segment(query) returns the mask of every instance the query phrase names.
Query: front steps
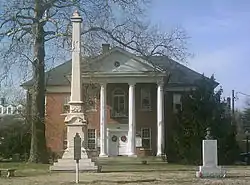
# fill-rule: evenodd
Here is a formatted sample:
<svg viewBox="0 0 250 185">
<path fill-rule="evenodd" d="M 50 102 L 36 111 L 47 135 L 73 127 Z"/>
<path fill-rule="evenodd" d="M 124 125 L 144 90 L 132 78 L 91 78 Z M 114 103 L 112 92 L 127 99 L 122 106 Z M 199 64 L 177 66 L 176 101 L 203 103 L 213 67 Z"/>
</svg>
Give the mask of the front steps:
<svg viewBox="0 0 250 185">
<path fill-rule="evenodd" d="M 147 163 L 162 163 L 163 161 L 161 157 L 152 156 L 142 157 L 136 157 L 120 156 L 116 156 L 114 157 L 110 157 L 104 158 L 98 157 L 93 160 L 99 163 L 98 164 L 102 165 L 103 164 L 122 164 L 142 164 L 143 161 L 147 161 Z"/>
<path fill-rule="evenodd" d="M 75 172 L 76 170 L 76 161 L 72 159 L 59 159 L 57 163 L 56 161 L 53 165 L 54 166 L 50 166 L 50 171 L 54 171 L 69 172 Z M 96 162 L 92 162 L 92 160 L 88 158 L 84 158 L 84 159 L 79 160 L 79 171 L 82 172 L 98 172 L 98 166 L 94 163 Z"/>
<path fill-rule="evenodd" d="M 79 171 L 82 172 L 101 172 L 101 168 L 104 164 L 104 166 L 130 165 L 145 164 L 145 160 L 147 165 L 149 163 L 158 164 L 162 164 L 163 161 L 161 157 L 152 156 L 142 157 L 136 157 L 120 156 L 116 156 L 114 157 L 96 157 L 91 160 L 90 158 L 84 158 L 79 161 Z M 50 166 L 50 171 L 55 172 L 75 172 L 76 167 L 76 163 L 75 160 L 71 159 L 58 159 L 58 162 L 54 162 L 53 166 Z"/>
<path fill-rule="evenodd" d="M 76 162 L 74 159 L 74 151 L 71 147 L 71 149 L 65 151 L 62 158 L 57 160 L 59 161 L 52 164 L 54 165 L 50 166 L 50 171 L 71 172 L 75 172 L 76 170 Z M 91 161 L 93 160 L 89 158 L 85 150 L 83 148 L 82 150 L 82 159 L 79 160 L 79 171 L 82 172 L 97 172 L 99 168 L 98 167 L 95 162 Z"/>
</svg>

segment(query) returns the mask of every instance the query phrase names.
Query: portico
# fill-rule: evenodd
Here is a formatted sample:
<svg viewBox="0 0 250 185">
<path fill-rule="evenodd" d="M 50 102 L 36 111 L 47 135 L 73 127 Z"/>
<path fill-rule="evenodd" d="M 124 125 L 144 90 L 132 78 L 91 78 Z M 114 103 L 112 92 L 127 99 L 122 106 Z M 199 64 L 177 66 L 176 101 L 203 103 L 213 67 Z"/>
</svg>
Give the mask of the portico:
<svg viewBox="0 0 250 185">
<path fill-rule="evenodd" d="M 137 77 L 131 77 L 125 78 L 113 77 L 110 73 L 109 77 L 105 75 L 105 78 L 92 77 L 91 81 L 99 81 L 100 87 L 100 126 L 100 152 L 99 157 L 105 157 L 119 155 L 123 155 L 131 157 L 136 157 L 136 133 L 137 133 L 136 129 L 137 125 L 136 120 L 136 106 L 136 99 L 141 98 L 136 93 L 137 85 L 147 84 L 148 83 L 155 84 L 155 89 L 157 96 L 153 97 L 152 101 L 156 102 L 157 114 L 156 119 L 152 126 L 156 126 L 157 130 L 157 135 L 151 136 L 155 138 L 156 143 L 150 143 L 150 145 L 154 145 L 157 149 L 156 155 L 161 156 L 164 151 L 164 94 L 163 87 L 164 85 L 162 76 L 154 77 L 150 77 L 150 75 L 146 77 L 140 77 L 139 73 Z M 112 98 L 116 98 L 121 101 L 123 96 L 121 91 L 118 95 L 114 94 L 115 90 L 120 88 L 114 88 L 114 90 L 107 92 L 107 86 L 110 84 L 120 84 L 120 83 L 128 85 L 127 86 L 128 97 L 124 100 L 127 101 L 127 113 L 122 114 L 122 110 L 114 113 L 114 103 L 107 102 L 108 92 Z M 112 116 L 116 118 L 123 118 L 127 124 L 113 124 L 108 122 L 108 116 Z M 122 136 L 127 137 L 126 141 L 121 141 Z M 84 81 L 88 81 L 88 77 L 84 75 Z"/>
</svg>

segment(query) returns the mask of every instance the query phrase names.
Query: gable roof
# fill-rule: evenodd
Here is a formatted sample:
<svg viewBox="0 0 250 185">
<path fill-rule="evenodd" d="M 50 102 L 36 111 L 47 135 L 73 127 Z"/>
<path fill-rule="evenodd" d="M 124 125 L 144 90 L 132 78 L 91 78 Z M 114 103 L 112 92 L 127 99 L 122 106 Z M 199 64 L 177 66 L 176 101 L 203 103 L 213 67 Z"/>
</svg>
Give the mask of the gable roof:
<svg viewBox="0 0 250 185">
<path fill-rule="evenodd" d="M 120 58 L 123 54 L 123 56 L 127 56 L 129 58 L 142 65 L 140 67 L 144 68 L 147 72 L 147 70 L 149 71 L 162 72 L 162 73 L 166 71 L 159 67 L 154 65 L 148 61 L 139 56 L 137 56 L 119 47 L 115 47 L 109 50 L 109 51 L 102 54 L 96 57 L 89 62 L 89 67 L 94 71 L 98 71 L 98 72 L 100 71 L 95 69 L 99 68 L 97 67 L 104 66 L 102 63 L 100 66 L 100 62 L 104 62 L 102 61 L 104 60 L 116 52 L 117 52 L 122 55 L 119 56 Z M 118 67 L 112 72 L 116 71 L 120 68 Z M 86 70 L 84 65 L 82 72 L 83 71 Z M 142 69 L 136 69 L 139 71 Z M 136 67 L 134 66 L 129 66 L 132 67 Z M 127 63 L 129 63 L 128 60 Z M 118 71 L 119 73 L 119 70 Z"/>
<path fill-rule="evenodd" d="M 169 57 L 163 56 L 151 56 L 149 60 L 156 65 L 162 68 L 162 69 L 170 72 L 171 76 L 169 80 L 169 84 L 174 85 L 190 86 L 195 84 L 197 80 L 199 80 L 203 77 L 204 77 L 203 75 L 195 71 L 180 63 L 168 58 Z M 205 79 L 209 81 L 211 81 L 209 78 L 205 77 Z M 216 81 L 214 85 L 217 86 L 218 84 Z"/>
<path fill-rule="evenodd" d="M 67 78 L 66 77 L 67 74 L 71 73 L 71 60 L 68 61 L 62 64 L 57 66 L 54 68 L 50 70 L 45 73 L 45 83 L 48 85 L 57 86 L 66 85 L 70 84 Z M 34 82 L 34 79 L 32 79 L 22 84 L 21 86 L 25 87 L 30 86 L 32 86 Z"/>
<path fill-rule="evenodd" d="M 89 58 L 82 58 L 82 64 L 81 69 L 83 73 L 94 72 L 100 72 L 96 69 L 100 69 L 103 65 L 102 60 L 109 56 L 113 53 L 117 51 L 135 60 L 145 66 L 148 70 L 152 69 L 155 71 L 162 72 L 166 71 L 170 72 L 171 76 L 169 81 L 169 85 L 176 86 L 186 86 L 195 85 L 195 82 L 203 77 L 203 75 L 165 56 L 153 56 L 145 59 L 145 57 L 137 56 L 123 49 L 118 47 L 114 47 L 107 52 L 103 54 L 97 56 L 93 58 L 87 57 Z M 67 77 L 71 72 L 72 61 L 70 60 L 50 70 L 45 73 L 45 80 L 46 85 L 53 86 L 62 86 L 69 85 L 70 83 Z M 34 80 L 32 79 L 20 85 L 24 87 L 32 86 Z M 219 84 L 216 81 L 214 85 L 215 87 Z M 114 72 L 119 72 L 118 70 Z"/>
</svg>

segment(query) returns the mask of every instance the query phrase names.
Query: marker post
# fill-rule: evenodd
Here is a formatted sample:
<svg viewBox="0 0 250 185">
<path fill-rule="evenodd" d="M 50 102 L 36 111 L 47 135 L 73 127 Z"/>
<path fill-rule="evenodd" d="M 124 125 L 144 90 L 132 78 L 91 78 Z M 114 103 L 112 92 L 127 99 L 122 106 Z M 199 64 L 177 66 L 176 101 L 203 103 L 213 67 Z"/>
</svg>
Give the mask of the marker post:
<svg viewBox="0 0 250 185">
<path fill-rule="evenodd" d="M 79 134 L 80 133 L 76 133 L 76 134 L 74 138 L 74 159 L 76 162 L 76 182 L 78 185 L 79 181 L 79 161 L 81 158 L 81 138 Z"/>
</svg>

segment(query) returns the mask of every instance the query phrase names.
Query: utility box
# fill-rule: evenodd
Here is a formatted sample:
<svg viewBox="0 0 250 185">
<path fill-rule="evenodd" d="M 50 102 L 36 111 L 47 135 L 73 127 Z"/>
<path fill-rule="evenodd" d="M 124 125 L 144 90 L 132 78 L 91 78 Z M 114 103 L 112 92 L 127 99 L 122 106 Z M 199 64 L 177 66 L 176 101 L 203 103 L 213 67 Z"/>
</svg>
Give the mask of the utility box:
<svg viewBox="0 0 250 185">
<path fill-rule="evenodd" d="M 80 133 L 76 133 L 75 137 L 74 138 L 74 160 L 75 160 L 79 161 L 81 158 L 81 138 L 79 134 Z"/>
</svg>

